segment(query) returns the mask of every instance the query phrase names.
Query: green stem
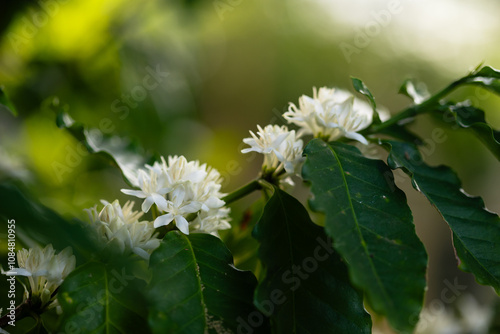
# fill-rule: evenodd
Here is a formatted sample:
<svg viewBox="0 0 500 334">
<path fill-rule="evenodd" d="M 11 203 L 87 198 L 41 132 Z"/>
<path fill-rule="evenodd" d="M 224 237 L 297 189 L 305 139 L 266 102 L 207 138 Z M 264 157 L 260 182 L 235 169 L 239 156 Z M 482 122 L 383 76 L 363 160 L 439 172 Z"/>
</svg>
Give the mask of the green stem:
<svg viewBox="0 0 500 334">
<path fill-rule="evenodd" d="M 262 187 L 258 180 L 255 180 L 236 190 L 222 198 L 223 201 L 227 204 L 229 204 L 251 193 L 256 190 L 261 189 Z"/>
<path fill-rule="evenodd" d="M 456 88 L 464 82 L 466 78 L 463 78 L 452 83 L 434 95 L 423 102 L 405 109 L 405 110 L 386 121 L 380 124 L 372 126 L 361 132 L 361 134 L 370 134 L 380 132 L 382 130 L 400 122 L 401 121 L 429 111 L 444 97 L 450 93 Z"/>
</svg>

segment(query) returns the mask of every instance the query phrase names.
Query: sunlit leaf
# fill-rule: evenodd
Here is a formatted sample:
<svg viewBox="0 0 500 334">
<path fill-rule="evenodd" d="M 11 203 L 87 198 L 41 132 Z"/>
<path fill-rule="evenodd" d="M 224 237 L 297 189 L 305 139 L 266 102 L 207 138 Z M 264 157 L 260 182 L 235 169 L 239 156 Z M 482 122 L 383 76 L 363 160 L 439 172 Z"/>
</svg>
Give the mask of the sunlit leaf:
<svg viewBox="0 0 500 334">
<path fill-rule="evenodd" d="M 65 128 L 69 130 L 75 138 L 85 144 L 89 152 L 100 154 L 111 161 L 119 167 L 125 180 L 132 186 L 138 186 L 137 173 L 138 169 L 143 168 L 146 163 L 151 163 L 154 157 L 146 157 L 146 153 L 139 145 L 128 138 L 124 137 L 104 135 L 100 130 L 93 128 L 87 128 L 76 122 L 65 112 L 59 112 L 56 119 L 57 125 L 61 128 Z"/>
<path fill-rule="evenodd" d="M 325 221 L 325 229 L 328 235 L 333 238 L 334 247 L 346 261 L 352 282 L 364 291 L 370 305 L 379 313 L 386 315 L 392 326 L 399 330 L 411 332 L 414 327 L 422 306 L 426 281 L 425 276 L 427 261 L 425 249 L 415 233 L 412 216 L 403 192 L 394 185 L 392 172 L 386 164 L 379 160 L 374 160 L 363 157 L 355 147 L 341 143 L 327 143 L 315 138 L 305 148 L 306 161 L 302 170 L 303 178 L 311 183 L 311 190 L 314 196 L 310 203 L 312 209 L 326 214 Z"/>
<path fill-rule="evenodd" d="M 427 90 L 427 89 L 423 83 L 416 84 L 411 80 L 405 80 L 401 87 L 400 88 L 398 93 L 401 94 L 405 95 L 411 98 L 415 104 L 419 104 L 424 101 L 431 96 Z"/>
<path fill-rule="evenodd" d="M 274 193 L 266 205 L 263 213 L 253 232 L 256 239 L 260 242 L 259 255 L 266 272 L 255 293 L 255 303 L 262 312 L 270 317 L 274 333 L 370 333 L 371 319 L 364 309 L 362 295 L 351 286 L 347 272 L 347 268 L 331 245 L 331 239 L 327 237 L 323 229 L 312 222 L 305 208 L 297 200 L 276 187 Z"/>
<path fill-rule="evenodd" d="M 58 292 L 58 299 L 63 311 L 63 315 L 60 330 L 68 333 L 77 330 L 83 333 L 121 333 L 125 334 L 132 333 L 150 333 L 147 323 L 147 306 L 140 291 L 144 289 L 144 283 L 133 276 L 128 268 L 124 266 L 106 264 L 95 262 L 89 262 L 73 271 L 64 281 Z"/>
<path fill-rule="evenodd" d="M 380 124 L 381 122 L 379 115 L 378 115 L 376 103 L 374 98 L 372 94 L 368 88 L 364 83 L 364 82 L 357 78 L 351 77 L 352 83 L 355 90 L 368 98 L 373 110 L 373 123 L 376 124 Z"/>
<path fill-rule="evenodd" d="M 150 259 L 150 268 L 152 272 L 152 279 L 147 289 L 148 293 L 150 314 L 149 323 L 154 333 L 223 333 L 243 331 L 248 322 L 248 318 L 254 313 L 258 314 L 252 303 L 253 292 L 257 283 L 255 278 L 251 272 L 238 270 L 233 266 L 231 254 L 219 238 L 206 234 L 192 234 L 188 236 L 176 231 L 167 233 L 158 249 L 153 252 Z M 258 331 L 266 326 L 264 317 Z"/>
<path fill-rule="evenodd" d="M 484 203 L 480 197 L 471 197 L 462 190 L 460 181 L 456 175 L 450 168 L 445 166 L 431 167 L 424 163 L 421 155 L 416 147 L 408 143 L 389 141 L 382 142 L 390 149 L 388 162 L 392 169 L 400 168 L 411 177 L 413 186 L 427 197 L 440 213 L 453 232 L 453 239 L 457 253 L 461 261 L 460 268 L 466 271 L 472 272 L 480 283 L 493 286 L 496 290 L 500 292 L 500 217 L 484 208 Z"/>
<path fill-rule="evenodd" d="M 497 94 L 500 94 L 500 71 L 489 66 L 483 66 L 479 71 L 475 71 L 463 78 L 459 80 L 462 83 L 474 85 L 479 86 L 486 89 L 491 91 Z"/>
</svg>

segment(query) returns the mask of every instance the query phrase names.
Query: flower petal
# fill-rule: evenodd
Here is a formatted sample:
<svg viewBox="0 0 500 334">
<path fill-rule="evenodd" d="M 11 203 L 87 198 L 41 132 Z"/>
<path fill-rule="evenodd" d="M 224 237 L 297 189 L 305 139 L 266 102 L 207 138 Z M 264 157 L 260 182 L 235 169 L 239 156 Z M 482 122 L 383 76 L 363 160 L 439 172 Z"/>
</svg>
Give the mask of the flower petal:
<svg viewBox="0 0 500 334">
<path fill-rule="evenodd" d="M 189 235 L 189 224 L 185 218 L 183 216 L 177 215 L 176 217 L 175 215 L 175 220 L 177 228 L 183 233 L 187 235 Z"/>
<path fill-rule="evenodd" d="M 174 215 L 170 213 L 164 215 L 162 215 L 156 218 L 154 222 L 154 227 L 157 228 L 161 226 L 165 226 L 169 224 L 174 219 Z"/>
<path fill-rule="evenodd" d="M 144 192 L 139 190 L 121 189 L 121 192 L 128 195 L 134 196 L 140 198 L 146 198 L 147 196 Z"/>
</svg>

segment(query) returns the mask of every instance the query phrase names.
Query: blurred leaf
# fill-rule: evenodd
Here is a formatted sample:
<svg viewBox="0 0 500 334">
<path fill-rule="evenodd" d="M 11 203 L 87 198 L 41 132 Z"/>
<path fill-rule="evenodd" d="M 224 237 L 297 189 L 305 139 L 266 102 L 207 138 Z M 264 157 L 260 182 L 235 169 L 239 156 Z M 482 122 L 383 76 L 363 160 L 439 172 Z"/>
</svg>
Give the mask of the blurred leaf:
<svg viewBox="0 0 500 334">
<path fill-rule="evenodd" d="M 467 84 L 476 85 L 491 91 L 497 94 L 500 94 L 500 71 L 493 68 L 489 66 L 484 66 L 478 71 L 474 71 L 467 76 L 459 80 L 459 82 Z"/>
<path fill-rule="evenodd" d="M 413 186 L 427 197 L 440 213 L 448 224 L 453 232 L 455 248 L 462 262 L 460 268 L 474 274 L 478 282 L 492 286 L 500 293 L 500 220 L 498 216 L 484 208 L 484 203 L 480 197 L 471 197 L 462 190 L 460 181 L 456 175 L 450 168 L 445 166 L 431 167 L 425 164 L 417 148 L 412 144 L 393 141 L 383 141 L 383 144 L 390 148 L 388 162 L 392 169 L 400 168 L 411 177 Z"/>
<path fill-rule="evenodd" d="M 231 254 L 219 238 L 208 234 L 192 234 L 188 236 L 176 231 L 166 234 L 159 248 L 152 253 L 150 260 L 150 268 L 152 272 L 152 278 L 147 290 L 150 302 L 149 307 L 150 311 L 149 323 L 154 333 L 224 333 L 241 331 L 242 322 L 246 322 L 249 315 L 253 312 L 257 313 L 252 303 L 253 292 L 257 283 L 255 278 L 251 272 L 238 270 L 233 266 Z"/>
<path fill-rule="evenodd" d="M 21 240 L 33 240 L 44 246 L 51 242 L 55 249 L 62 250 L 68 246 L 72 247 L 74 253 L 78 259 L 82 257 L 89 258 L 95 248 L 94 243 L 92 242 L 82 224 L 76 220 L 69 222 L 62 218 L 58 214 L 27 197 L 15 186 L 7 182 L 5 183 L 0 183 L 0 215 L 8 219 L 15 219 L 16 225 L 17 237 Z"/>
<path fill-rule="evenodd" d="M 102 155 L 119 167 L 126 182 L 132 186 L 138 186 L 137 175 L 137 171 L 142 168 L 147 163 L 151 163 L 157 158 L 153 156 L 146 158 L 146 153 L 139 145 L 128 138 L 124 137 L 104 135 L 100 130 L 93 128 L 87 128 L 76 122 L 65 112 L 58 112 L 56 120 L 58 127 L 65 128 L 78 140 L 85 144 L 90 153 L 96 153 Z"/>
<path fill-rule="evenodd" d="M 351 77 L 354 89 L 358 92 L 367 97 L 372 107 L 374 113 L 373 114 L 373 123 L 376 124 L 380 124 L 381 122 L 379 115 L 378 115 L 376 103 L 374 98 L 372 94 L 364 83 L 364 82 L 357 78 Z"/>
<path fill-rule="evenodd" d="M 16 116 L 18 115 L 17 111 L 14 106 L 11 102 L 8 97 L 4 91 L 2 87 L 0 87 L 0 110 L 5 109 L 13 115 Z"/>
<path fill-rule="evenodd" d="M 304 180 L 311 182 L 311 190 L 314 196 L 310 203 L 312 209 L 326 214 L 325 227 L 327 234 L 332 237 L 334 247 L 346 261 L 352 282 L 365 291 L 368 302 L 376 312 L 386 315 L 391 325 L 398 330 L 411 332 L 415 325 L 412 319 L 416 319 L 421 311 L 426 283 L 425 277 L 427 262 L 427 257 L 424 247 L 416 235 L 411 212 L 407 204 L 405 195 L 393 182 L 393 173 L 382 161 L 364 158 L 355 147 L 341 143 L 327 143 L 315 138 L 305 148 L 306 161 L 302 172 Z"/>
<path fill-rule="evenodd" d="M 149 333 L 146 317 L 147 308 L 143 297 L 139 292 L 144 285 L 141 281 L 132 276 L 125 266 L 116 266 L 95 262 L 89 262 L 73 271 L 64 281 L 58 292 L 58 299 L 63 311 L 63 316 L 60 329 L 69 332 L 77 330 L 83 333 Z"/>
<path fill-rule="evenodd" d="M 266 271 L 265 277 L 259 284 L 255 293 L 255 303 L 262 313 L 270 316 L 274 333 L 371 333 L 371 319 L 364 309 L 362 295 L 351 286 L 345 265 L 331 246 L 331 240 L 326 236 L 324 229 L 314 224 L 310 219 L 306 209 L 296 199 L 276 187 L 274 193 L 265 206 L 263 214 L 255 228 L 253 234 L 260 243 L 259 255 Z"/>
<path fill-rule="evenodd" d="M 493 130 L 490 125 L 486 123 L 484 111 L 469 105 L 461 104 L 456 105 L 450 105 L 447 111 L 451 113 L 455 119 L 456 124 L 463 128 L 471 130 L 483 143 L 495 156 L 500 161 L 500 131 Z"/>
<path fill-rule="evenodd" d="M 421 103 L 430 97 L 430 94 L 427 89 L 423 83 L 419 83 L 418 85 L 414 85 L 416 84 L 411 80 L 409 79 L 404 81 L 404 82 L 400 88 L 398 93 L 407 96 L 411 98 L 415 104 L 419 104 Z"/>
</svg>

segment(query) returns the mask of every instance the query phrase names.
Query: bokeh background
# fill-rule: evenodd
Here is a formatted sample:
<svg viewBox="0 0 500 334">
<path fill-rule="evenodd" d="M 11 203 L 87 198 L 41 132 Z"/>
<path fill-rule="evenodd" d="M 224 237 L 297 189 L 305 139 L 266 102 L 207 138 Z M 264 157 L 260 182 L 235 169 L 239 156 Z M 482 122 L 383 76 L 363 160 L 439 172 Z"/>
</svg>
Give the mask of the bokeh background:
<svg viewBox="0 0 500 334">
<path fill-rule="evenodd" d="M 424 83 L 434 93 L 482 63 L 500 68 L 499 29 L 500 2 L 494 0 L 468 1 L 462 0 L 420 1 L 370 0 L 340 1 L 314 0 L 157 0 L 138 2 L 119 0 L 66 0 L 2 1 L 0 13 L 0 84 L 9 95 L 19 114 L 16 118 L 5 110 L 0 110 L 0 177 L 17 179 L 42 203 L 67 217 L 84 218 L 83 209 L 94 206 L 101 199 L 126 199 L 119 189 L 127 187 L 118 171 L 104 160 L 81 151 L 76 140 L 55 125 L 55 114 L 50 105 L 56 99 L 78 121 L 107 133 L 131 137 L 149 151 L 167 155 L 185 155 L 188 159 L 206 162 L 220 170 L 225 177 L 224 191 L 229 192 L 256 177 L 261 161 L 257 155 L 241 155 L 242 141 L 257 124 L 282 124 L 281 114 L 303 94 L 312 95 L 312 87 L 330 86 L 351 89 L 350 76 L 361 78 L 370 88 L 378 103 L 394 114 L 408 106 L 410 101 L 397 93 L 404 79 L 414 78 Z M 426 245 L 430 257 L 429 286 L 420 333 L 459 333 L 487 333 L 480 327 L 492 317 L 491 307 L 497 298 L 492 289 L 477 285 L 472 276 L 457 270 L 449 229 L 425 198 L 413 191 L 409 181 L 402 176 L 395 179 L 407 193 L 419 235 Z M 467 131 L 449 129 L 448 125 L 423 115 L 410 128 L 427 140 L 425 156 L 429 163 L 452 165 L 463 181 L 463 188 L 470 194 L 481 195 L 490 211 L 500 212 L 498 193 L 500 185 L 499 162 Z M 489 122 L 500 129 L 500 99 L 480 89 L 464 89 L 453 94 L 456 100 L 470 99 L 474 105 L 484 108 Z M 252 198 L 233 205 L 233 224 L 237 227 Z M 452 302 L 442 296 L 449 284 L 461 286 Z M 439 127 L 445 131 L 445 140 L 433 141 L 431 132 Z M 295 193 L 305 202 L 308 196 L 300 184 Z M 389 332 L 381 319 L 376 326 L 381 333 Z"/>
</svg>

